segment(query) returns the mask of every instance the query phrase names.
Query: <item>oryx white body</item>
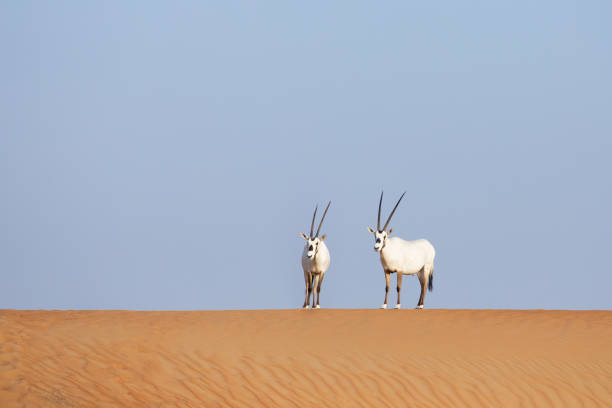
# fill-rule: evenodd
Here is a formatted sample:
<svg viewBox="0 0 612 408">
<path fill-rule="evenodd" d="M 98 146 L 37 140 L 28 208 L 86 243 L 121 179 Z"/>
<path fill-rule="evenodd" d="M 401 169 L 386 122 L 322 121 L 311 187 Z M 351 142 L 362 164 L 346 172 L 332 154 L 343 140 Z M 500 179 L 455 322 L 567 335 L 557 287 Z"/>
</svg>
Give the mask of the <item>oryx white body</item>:
<svg viewBox="0 0 612 408">
<path fill-rule="evenodd" d="M 425 269 L 430 265 L 433 269 L 433 263 L 435 255 L 435 250 L 432 244 L 425 239 L 421 239 L 412 241 L 407 241 L 397 237 L 387 238 L 383 248 L 380 252 L 380 258 L 383 269 L 392 273 L 400 273 L 404 275 L 414 275 Z"/>
<path fill-rule="evenodd" d="M 396 309 L 401 308 L 400 297 L 402 279 L 403 275 L 417 275 L 421 286 L 421 292 L 417 307 L 423 309 L 426 289 L 433 290 L 433 280 L 435 249 L 429 241 L 422 239 L 407 241 L 397 237 L 389 237 L 393 229 L 386 231 L 391 219 L 405 193 L 400 198 L 389 216 L 385 224 L 381 229 L 380 222 L 381 210 L 383 194 L 381 193 L 378 212 L 377 230 L 368 227 L 369 231 L 375 236 L 374 250 L 378 252 L 385 276 L 386 285 L 385 290 L 385 300 L 382 308 L 387 309 L 390 274 L 397 273 L 397 300 Z"/>
<path fill-rule="evenodd" d="M 315 209 L 311 224 L 310 235 L 299 233 L 306 241 L 302 255 L 301 260 L 306 287 L 306 296 L 303 304 L 303 308 L 309 308 L 310 295 L 312 294 L 312 308 L 320 308 L 319 304 L 321 285 L 326 272 L 330 264 L 330 253 L 325 243 L 326 233 L 319 238 L 319 233 L 324 220 L 331 203 L 329 202 L 319 224 L 316 234 L 314 234 L 314 229 L 317 207 Z"/>
</svg>

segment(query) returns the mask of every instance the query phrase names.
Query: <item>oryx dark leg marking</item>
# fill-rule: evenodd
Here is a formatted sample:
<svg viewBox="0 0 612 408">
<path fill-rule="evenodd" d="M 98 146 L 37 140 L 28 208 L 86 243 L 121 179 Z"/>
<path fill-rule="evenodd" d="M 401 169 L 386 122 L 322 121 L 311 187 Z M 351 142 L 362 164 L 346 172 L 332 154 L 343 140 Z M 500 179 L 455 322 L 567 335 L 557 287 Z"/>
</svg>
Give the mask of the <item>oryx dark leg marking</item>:
<svg viewBox="0 0 612 408">
<path fill-rule="evenodd" d="M 384 271 L 385 273 L 385 279 L 386 283 L 385 290 L 385 296 L 384 305 L 387 305 L 388 303 L 388 295 L 390 283 L 390 272 L 386 271 Z"/>
<path fill-rule="evenodd" d="M 419 307 L 424 305 L 424 301 L 427 285 L 426 279 L 425 272 L 424 268 L 418 272 L 418 278 L 420 283 L 421 289 L 420 297 L 417 306 Z"/>
<path fill-rule="evenodd" d="M 318 286 L 319 280 L 319 274 L 313 274 L 314 276 L 314 281 L 312 287 L 315 288 Z M 315 302 L 315 293 L 313 293 L 312 302 L 312 306 L 314 309 L 316 305 Z M 318 302 L 318 295 L 317 297 L 317 304 Z"/>
<path fill-rule="evenodd" d="M 312 290 L 311 279 L 311 274 L 309 273 L 305 273 L 306 292 L 306 296 L 304 301 L 303 308 L 307 307 L 309 303 L 310 294 Z"/>
<path fill-rule="evenodd" d="M 310 284 L 309 291 L 309 298 L 308 302 L 310 303 L 310 296 L 312 293 L 313 300 L 314 302 L 314 288 L 313 284 L 314 280 L 314 274 L 311 273 L 309 276 L 310 276 L 309 283 Z"/>
<path fill-rule="evenodd" d="M 402 279 L 403 275 L 401 272 L 398 272 L 397 275 L 397 304 L 400 305 L 400 295 L 402 283 Z"/>
<path fill-rule="evenodd" d="M 324 273 L 321 273 L 319 279 L 319 281 L 317 287 L 317 306 L 319 306 L 319 300 L 321 288 L 324 276 Z"/>
</svg>

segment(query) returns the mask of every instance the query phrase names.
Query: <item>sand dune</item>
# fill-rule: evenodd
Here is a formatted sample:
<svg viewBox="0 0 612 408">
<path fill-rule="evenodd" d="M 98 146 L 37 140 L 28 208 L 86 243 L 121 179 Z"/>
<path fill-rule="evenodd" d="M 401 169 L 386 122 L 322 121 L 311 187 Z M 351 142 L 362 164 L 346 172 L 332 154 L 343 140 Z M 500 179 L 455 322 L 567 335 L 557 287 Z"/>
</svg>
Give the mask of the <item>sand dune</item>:
<svg viewBox="0 0 612 408">
<path fill-rule="evenodd" d="M 318 310 L 150 312 L 112 311 L 0 311 L 0 407 L 155 407 L 340 406 L 453 407 L 498 406 L 511 407 L 612 406 L 612 311 L 390 310 Z"/>
</svg>

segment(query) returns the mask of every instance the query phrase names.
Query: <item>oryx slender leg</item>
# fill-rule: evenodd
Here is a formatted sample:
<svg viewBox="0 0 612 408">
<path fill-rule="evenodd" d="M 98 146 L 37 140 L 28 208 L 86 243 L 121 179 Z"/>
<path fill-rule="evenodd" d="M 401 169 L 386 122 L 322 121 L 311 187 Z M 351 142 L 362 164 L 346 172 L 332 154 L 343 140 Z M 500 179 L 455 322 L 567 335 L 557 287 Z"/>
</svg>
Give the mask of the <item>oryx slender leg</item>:
<svg viewBox="0 0 612 408">
<path fill-rule="evenodd" d="M 303 308 L 308 308 L 309 304 L 310 294 L 312 292 L 311 275 L 310 273 L 304 272 L 305 281 L 306 287 L 306 293 L 305 300 L 303 306 Z"/>
<path fill-rule="evenodd" d="M 400 309 L 401 307 L 400 296 L 402 281 L 403 274 L 399 272 L 397 272 L 397 303 L 395 307 L 396 309 Z"/>
<path fill-rule="evenodd" d="M 417 308 L 421 310 L 424 306 L 424 301 L 427 285 L 427 276 L 425 270 L 425 268 L 422 268 L 418 273 L 417 275 L 420 283 L 421 289 L 420 297 L 418 303 Z"/>
<path fill-rule="evenodd" d="M 320 292 L 322 284 L 324 278 L 325 272 L 322 272 L 320 275 L 318 283 L 316 287 L 317 299 L 316 304 L 316 308 L 320 308 L 319 303 Z"/>
<path fill-rule="evenodd" d="M 386 286 L 385 287 L 385 298 L 384 303 L 381 307 L 382 309 L 386 309 L 387 308 L 388 300 L 388 295 L 390 283 L 390 272 L 386 271 L 384 271 L 385 275 Z"/>
<path fill-rule="evenodd" d="M 313 274 L 314 276 L 314 281 L 312 286 L 315 290 L 319 284 L 320 274 Z M 313 293 L 312 302 L 312 308 L 315 308 L 316 304 L 315 303 L 315 293 Z M 318 296 L 317 299 L 318 301 Z"/>
</svg>

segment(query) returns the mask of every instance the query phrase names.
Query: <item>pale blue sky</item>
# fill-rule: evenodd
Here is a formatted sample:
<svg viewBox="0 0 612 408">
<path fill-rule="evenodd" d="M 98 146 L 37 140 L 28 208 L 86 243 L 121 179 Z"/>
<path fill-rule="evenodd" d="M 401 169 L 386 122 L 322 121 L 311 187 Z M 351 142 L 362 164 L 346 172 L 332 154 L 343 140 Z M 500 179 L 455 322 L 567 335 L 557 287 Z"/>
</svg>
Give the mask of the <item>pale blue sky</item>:
<svg viewBox="0 0 612 408">
<path fill-rule="evenodd" d="M 303 278 L 299 260 L 303 243 L 298 232 L 307 232 L 314 205 L 333 201 L 324 226 L 332 261 L 321 294 L 322 307 L 367 308 L 380 306 L 384 296 L 384 278 L 367 226 L 374 226 L 380 189 L 386 190 L 386 213 L 403 190 L 409 191 L 393 219 L 394 234 L 407 239 L 428 238 L 437 249 L 435 291 L 427 294 L 426 308 L 612 308 L 612 271 L 610 265 L 612 142 L 612 7 L 610 2 L 257 2 L 16 2 L 0 4 L 0 308 L 91 309 L 246 309 L 299 307 L 303 300 Z M 416 278 L 404 279 L 403 304 L 416 305 L 419 290 Z"/>
</svg>

